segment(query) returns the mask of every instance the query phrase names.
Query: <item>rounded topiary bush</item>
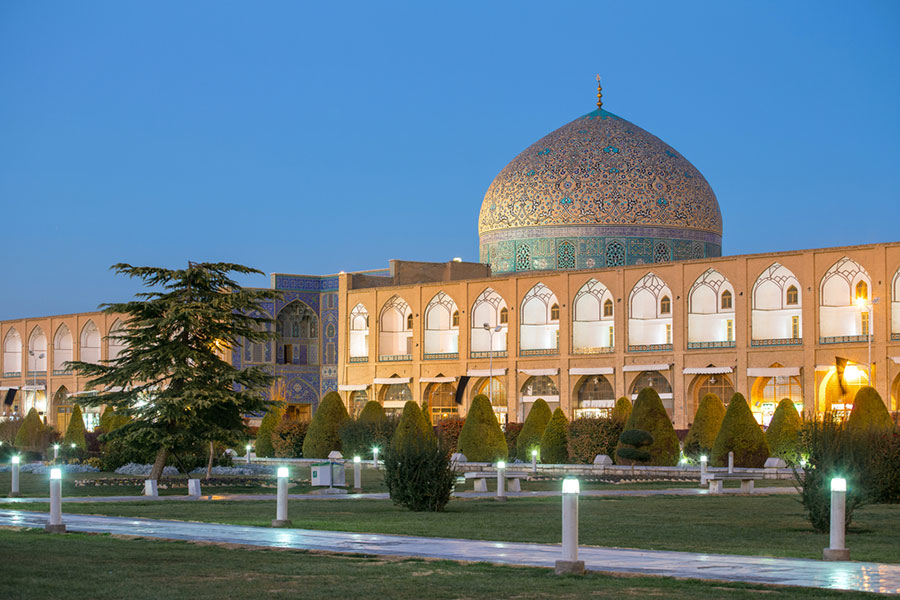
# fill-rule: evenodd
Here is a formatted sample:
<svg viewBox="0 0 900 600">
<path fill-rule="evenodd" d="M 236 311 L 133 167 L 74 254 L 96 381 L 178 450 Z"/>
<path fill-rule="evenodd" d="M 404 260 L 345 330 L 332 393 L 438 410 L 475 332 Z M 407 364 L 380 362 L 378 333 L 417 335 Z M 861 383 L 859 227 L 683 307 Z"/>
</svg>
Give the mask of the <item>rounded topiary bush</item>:
<svg viewBox="0 0 900 600">
<path fill-rule="evenodd" d="M 654 437 L 647 431 L 635 429 L 629 429 L 623 431 L 620 437 L 621 447 L 617 449 L 616 455 L 624 461 L 642 463 L 647 463 L 652 458 L 649 452 L 646 448 L 654 443 Z"/>
<path fill-rule="evenodd" d="M 433 429 L 416 402 L 410 400 L 405 403 L 400 419 L 391 441 L 391 446 L 396 449 L 401 445 L 405 444 L 410 437 L 419 436 L 425 438 L 434 436 Z"/>
<path fill-rule="evenodd" d="M 539 451 L 542 461 L 547 464 L 568 464 L 568 421 L 564 413 L 560 408 L 555 408 L 541 438 Z"/>
<path fill-rule="evenodd" d="M 632 411 L 633 407 L 631 402 L 628 398 L 623 396 L 617 399 L 613 410 L 611 416 L 612 419 L 624 425 L 624 424 L 628 419 Z"/>
<path fill-rule="evenodd" d="M 552 416 L 552 412 L 544 399 L 538 398 L 533 404 L 529 413 L 521 429 L 516 440 L 516 454 L 521 460 L 526 461 L 531 460 L 531 453 L 534 448 L 540 450 L 541 438 Z"/>
<path fill-rule="evenodd" d="M 338 393 L 333 391 L 327 393 L 320 403 L 314 415 L 306 434 L 303 444 L 303 456 L 307 458 L 326 458 L 331 451 L 341 451 L 341 442 L 338 432 L 340 428 L 349 418 L 346 408 Z"/>
<path fill-rule="evenodd" d="M 802 420 L 791 399 L 785 398 L 780 401 L 765 433 L 768 446 L 772 456 L 779 457 L 791 464 L 795 464 L 798 460 L 800 443 L 799 438 L 802 425 Z"/>
<path fill-rule="evenodd" d="M 726 411 L 723 403 L 716 394 L 708 393 L 702 398 L 695 416 L 684 442 L 684 454 L 692 459 L 699 460 L 700 455 L 708 455 L 711 451 Z"/>
<path fill-rule="evenodd" d="M 388 419 L 381 404 L 373 400 L 369 400 L 364 406 L 357 420 L 362 423 L 369 423 L 379 425 L 387 422 Z"/>
<path fill-rule="evenodd" d="M 739 467 L 756 468 L 763 467 L 770 454 L 764 433 L 754 418 L 746 401 L 741 393 L 736 393 L 732 398 L 727 409 L 713 447 L 711 455 L 711 465 L 721 467 L 728 465 L 728 452 L 734 452 L 734 465 Z"/>
<path fill-rule="evenodd" d="M 864 386 L 858 390 L 853 401 L 853 408 L 847 422 L 848 430 L 860 432 L 870 429 L 880 429 L 885 430 L 893 428 L 893 422 L 887 409 L 879 393 L 872 386 Z"/>
<path fill-rule="evenodd" d="M 491 407 L 488 397 L 482 394 L 475 396 L 467 414 L 457 442 L 457 452 L 462 453 L 470 462 L 491 462 L 508 459 L 508 450 L 504 434 Z"/>
<path fill-rule="evenodd" d="M 63 441 L 65 447 L 69 449 L 73 443 L 77 449 L 83 451 L 87 450 L 87 446 L 85 438 L 85 427 L 81 409 L 78 404 L 74 404 L 71 418 L 67 427 Z"/>
<path fill-rule="evenodd" d="M 274 430 L 281 422 L 284 416 L 285 410 L 283 404 L 273 404 L 264 416 L 258 429 L 255 444 L 255 452 L 257 457 L 275 457 L 275 450 L 272 441 L 272 435 Z"/>
<path fill-rule="evenodd" d="M 641 390 L 633 406 L 631 413 L 624 426 L 624 430 L 641 430 L 649 433 L 653 439 L 653 443 L 644 449 L 650 454 L 650 459 L 647 464 L 657 466 L 676 466 L 680 456 L 680 448 L 678 439 L 673 426 L 659 396 L 655 390 L 649 387 Z M 616 448 L 616 453 L 625 446 L 620 441 Z"/>
</svg>

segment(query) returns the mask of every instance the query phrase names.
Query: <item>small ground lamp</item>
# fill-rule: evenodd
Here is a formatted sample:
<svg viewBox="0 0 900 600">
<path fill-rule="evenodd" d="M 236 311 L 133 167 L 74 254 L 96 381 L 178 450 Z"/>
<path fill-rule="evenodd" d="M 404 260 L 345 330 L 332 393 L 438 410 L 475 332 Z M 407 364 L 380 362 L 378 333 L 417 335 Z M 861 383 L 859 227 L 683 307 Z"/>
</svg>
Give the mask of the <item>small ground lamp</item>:
<svg viewBox="0 0 900 600">
<path fill-rule="evenodd" d="M 277 498 L 276 519 L 272 521 L 272 527 L 288 527 L 292 524 L 287 515 L 288 501 L 287 493 L 289 472 L 287 467 L 278 467 L 277 472 Z"/>
<path fill-rule="evenodd" d="M 850 553 L 845 544 L 845 516 L 847 483 L 845 478 L 836 478 L 831 479 L 831 506 L 829 547 L 823 550 L 823 560 L 834 561 L 842 561 L 849 560 Z"/>
<path fill-rule="evenodd" d="M 11 489 L 9 497 L 17 497 L 20 495 L 19 482 L 20 462 L 20 458 L 17 454 L 11 457 Z"/>
<path fill-rule="evenodd" d="M 376 469 L 378 468 L 378 460 L 379 448 L 374 446 L 372 450 L 373 454 L 373 462 Z"/>
<path fill-rule="evenodd" d="M 48 522 L 45 526 L 45 531 L 52 533 L 66 533 L 66 526 L 62 523 L 61 510 L 61 468 L 52 468 L 50 471 L 50 517 Z"/>
<path fill-rule="evenodd" d="M 555 562 L 555 574 L 584 574 L 584 562 L 578 560 L 578 536 L 579 516 L 578 499 L 580 492 L 580 483 L 578 479 L 565 478 L 562 485 L 562 559 Z"/>
<path fill-rule="evenodd" d="M 505 461 L 498 461 L 497 466 L 497 484 L 496 499 L 499 501 L 506 501 L 505 478 L 505 471 L 506 465 Z"/>
<path fill-rule="evenodd" d="M 353 457 L 354 475 L 354 489 L 360 492 L 361 488 L 361 457 L 357 455 Z"/>
</svg>

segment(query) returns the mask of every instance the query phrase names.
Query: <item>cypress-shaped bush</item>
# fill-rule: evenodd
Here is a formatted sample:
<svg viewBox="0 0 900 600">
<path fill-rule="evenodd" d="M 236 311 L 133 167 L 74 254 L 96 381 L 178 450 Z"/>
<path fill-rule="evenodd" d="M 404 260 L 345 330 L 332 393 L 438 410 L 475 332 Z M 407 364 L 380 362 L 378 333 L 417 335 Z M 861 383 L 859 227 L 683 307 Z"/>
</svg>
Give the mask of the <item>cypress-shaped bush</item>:
<svg viewBox="0 0 900 600">
<path fill-rule="evenodd" d="M 488 397 L 483 394 L 478 394 L 474 398 L 466 416 L 465 422 L 458 438 L 456 451 L 465 455 L 468 461 L 475 462 L 493 462 L 499 460 L 508 460 L 508 449 L 504 435 L 490 404 Z"/>
<path fill-rule="evenodd" d="M 864 386 L 858 390 L 853 401 L 853 408 L 847 422 L 848 430 L 857 432 L 870 429 L 887 430 L 893 428 L 893 422 L 887 409 L 879 393 L 872 386 Z"/>
<path fill-rule="evenodd" d="M 423 400 L 421 408 L 421 412 L 425 420 L 432 429 L 434 425 L 431 418 L 431 410 L 427 400 Z"/>
<path fill-rule="evenodd" d="M 796 464 L 799 460 L 800 431 L 802 426 L 802 420 L 793 403 L 789 398 L 783 398 L 779 403 L 766 431 L 765 434 L 771 455 L 783 459 L 790 464 Z"/>
<path fill-rule="evenodd" d="M 15 445 L 19 450 L 42 451 L 40 447 L 44 427 L 35 408 L 31 408 L 27 414 L 18 431 L 15 438 Z"/>
<path fill-rule="evenodd" d="M 107 405 L 103 411 L 99 420 L 98 428 L 102 433 L 107 433 L 113 430 L 111 428 L 115 415 L 114 409 L 109 405 Z"/>
<path fill-rule="evenodd" d="M 531 453 L 533 449 L 539 449 L 543 433 L 552 416 L 552 412 L 544 399 L 538 398 L 533 404 L 529 413 L 516 440 L 516 455 L 522 460 L 527 462 L 531 460 Z"/>
<path fill-rule="evenodd" d="M 362 423 L 381 424 L 386 423 L 388 419 L 381 404 L 374 400 L 369 400 L 364 406 L 357 420 Z"/>
<path fill-rule="evenodd" d="M 338 432 L 342 425 L 349 420 L 349 416 L 342 400 L 337 392 L 332 391 L 327 393 L 321 401 L 312 419 L 303 443 L 303 457 L 308 458 L 326 458 L 331 451 L 341 451 L 341 442 Z"/>
<path fill-rule="evenodd" d="M 271 437 L 274 430 L 283 419 L 285 411 L 283 404 L 274 404 L 269 409 L 264 416 L 258 429 L 255 444 L 255 452 L 258 457 L 275 457 L 275 452 Z"/>
<path fill-rule="evenodd" d="M 391 441 L 391 446 L 396 449 L 401 445 L 405 444 L 407 439 L 412 436 L 421 436 L 424 438 L 434 435 L 433 429 L 416 402 L 410 400 L 405 403 L 399 422 Z"/>
<path fill-rule="evenodd" d="M 450 499 L 457 475 L 450 461 L 450 450 L 441 445 L 434 433 L 425 434 L 419 427 L 413 426 L 406 429 L 407 433 L 399 438 L 401 443 L 389 445 L 384 452 L 385 481 L 391 500 L 396 504 L 414 511 L 442 511 Z"/>
<path fill-rule="evenodd" d="M 711 451 L 726 411 L 721 399 L 715 394 L 709 393 L 702 398 L 695 416 L 684 442 L 684 454 L 697 461 L 701 455 L 709 455 Z"/>
<path fill-rule="evenodd" d="M 78 404 L 74 404 L 71 418 L 66 430 L 63 442 L 66 449 L 71 448 L 71 444 L 75 443 L 77 450 L 86 451 L 87 447 L 85 436 L 85 427 L 81 409 Z"/>
<path fill-rule="evenodd" d="M 612 412 L 611 418 L 623 425 L 628 419 L 632 411 L 632 402 L 625 396 L 618 398 Z"/>
<path fill-rule="evenodd" d="M 527 457 L 519 456 L 517 453 L 517 441 L 524 424 L 512 422 L 514 423 L 507 423 L 503 429 L 508 451 L 508 460 L 513 461 L 517 459 L 524 461 L 530 461 L 531 459 L 530 453 Z"/>
<path fill-rule="evenodd" d="M 556 408 L 553 412 L 551 417 L 542 435 L 540 443 L 540 454 L 542 461 L 547 464 L 568 464 L 568 421 L 564 413 L 560 408 Z"/>
<path fill-rule="evenodd" d="M 721 467 L 728 465 L 728 452 L 734 452 L 734 465 L 739 467 L 756 468 L 763 467 L 770 454 L 765 434 L 754 418 L 746 401 L 741 393 L 735 393 L 732 398 L 727 409 L 711 453 L 711 465 Z"/>
<path fill-rule="evenodd" d="M 653 437 L 653 443 L 644 449 L 650 454 L 650 459 L 647 464 L 657 466 L 676 466 L 680 456 L 680 448 L 677 435 L 659 396 L 655 390 L 648 387 L 640 391 L 629 416 L 624 426 L 624 430 L 636 429 L 648 432 Z M 616 454 L 625 445 L 620 441 L 616 448 Z"/>
</svg>

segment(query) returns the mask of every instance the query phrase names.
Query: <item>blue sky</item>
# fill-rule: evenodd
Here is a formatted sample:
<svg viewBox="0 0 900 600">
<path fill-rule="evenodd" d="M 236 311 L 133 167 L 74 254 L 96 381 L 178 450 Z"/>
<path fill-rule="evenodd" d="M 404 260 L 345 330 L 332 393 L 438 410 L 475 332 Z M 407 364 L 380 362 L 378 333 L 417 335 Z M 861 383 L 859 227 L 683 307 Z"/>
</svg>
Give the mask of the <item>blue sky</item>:
<svg viewBox="0 0 900 600">
<path fill-rule="evenodd" d="M 418 260 L 478 259 L 477 215 L 490 180 L 517 154 L 543 135 L 594 108 L 594 73 L 604 76 L 604 106 L 674 146 L 704 174 L 716 193 L 724 216 L 724 253 L 732 254 L 896 241 L 900 203 L 900 2 L 765 2 L 516 2 L 400 3 L 198 2 L 5 2 L 0 5 L 0 212 L 3 228 L 1 319 L 92 310 L 101 302 L 125 300 L 138 288 L 107 271 L 114 262 L 178 267 L 190 260 L 236 261 L 268 272 L 323 273 L 384 267 L 390 258 Z M 266 286 L 267 277 L 245 281 Z"/>
</svg>

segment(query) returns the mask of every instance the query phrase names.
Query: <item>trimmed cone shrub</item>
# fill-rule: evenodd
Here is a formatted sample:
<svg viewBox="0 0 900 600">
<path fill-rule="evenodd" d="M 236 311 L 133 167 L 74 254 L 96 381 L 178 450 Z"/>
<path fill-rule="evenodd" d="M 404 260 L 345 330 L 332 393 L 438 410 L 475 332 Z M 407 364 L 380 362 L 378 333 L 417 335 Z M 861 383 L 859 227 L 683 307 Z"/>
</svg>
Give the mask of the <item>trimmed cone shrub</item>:
<svg viewBox="0 0 900 600">
<path fill-rule="evenodd" d="M 690 458 L 696 460 L 702 455 L 709 455 L 712 449 L 726 411 L 721 399 L 715 394 L 709 393 L 702 398 L 695 416 L 684 442 L 684 454 Z"/>
<path fill-rule="evenodd" d="M 574 420 L 569 424 L 568 437 L 568 448 L 569 460 L 573 463 L 592 464 L 596 455 L 607 455 L 613 458 L 615 451 L 615 447 L 622 432 L 623 423 L 610 418 L 579 418 Z M 521 460 L 530 461 L 530 456 Z"/>
<path fill-rule="evenodd" d="M 321 401 L 310 423 L 303 445 L 302 451 L 305 458 L 326 458 L 331 451 L 341 451 L 341 442 L 338 432 L 340 428 L 349 418 L 346 408 L 338 393 L 333 391 L 327 393 Z"/>
<path fill-rule="evenodd" d="M 423 400 L 421 408 L 421 412 L 428 426 L 433 428 L 434 425 L 431 419 L 431 412 L 430 407 L 427 400 Z"/>
<path fill-rule="evenodd" d="M 465 422 L 459 436 L 456 451 L 465 455 L 469 462 L 491 462 L 508 459 L 508 449 L 503 432 L 491 407 L 488 397 L 483 394 L 477 394 L 474 399 L 465 418 Z"/>
<path fill-rule="evenodd" d="M 636 429 L 648 432 L 654 440 L 652 444 L 645 449 L 650 453 L 650 459 L 647 464 L 657 466 L 676 466 L 680 457 L 680 445 L 673 426 L 657 392 L 651 388 L 644 388 L 639 394 L 633 406 L 632 411 L 624 426 L 624 430 Z M 616 454 L 623 445 L 620 440 L 616 448 Z"/>
<path fill-rule="evenodd" d="M 651 454 L 646 448 L 652 445 L 654 440 L 651 434 L 643 430 L 632 429 L 623 431 L 620 437 L 620 446 L 617 450 L 617 458 L 633 463 L 647 463 L 651 458 Z"/>
<path fill-rule="evenodd" d="M 519 423 L 507 423 L 503 429 L 508 451 L 508 460 L 513 461 L 517 459 L 526 460 L 524 457 L 518 456 L 517 452 L 517 441 L 523 427 L 523 424 Z M 530 460 L 530 455 L 527 459 Z"/>
<path fill-rule="evenodd" d="M 309 427 L 309 423 L 295 420 L 282 420 L 273 430 L 270 438 L 274 449 L 275 457 L 298 458 L 302 457 L 302 451 L 303 443 Z"/>
<path fill-rule="evenodd" d="M 112 406 L 106 406 L 103 411 L 99 420 L 98 430 L 99 428 L 103 433 L 107 433 L 112 430 L 111 428 L 115 413 Z"/>
<path fill-rule="evenodd" d="M 450 499 L 457 475 L 451 465 L 449 449 L 442 447 L 434 433 L 426 434 L 418 427 L 411 427 L 400 439 L 402 443 L 389 445 L 384 453 L 385 481 L 391 500 L 396 504 L 414 511 L 443 511 Z"/>
<path fill-rule="evenodd" d="M 853 408 L 847 422 L 847 427 L 854 431 L 863 431 L 869 429 L 890 430 L 893 426 L 893 421 L 879 393 L 872 386 L 866 386 L 859 389 L 853 401 Z"/>
<path fill-rule="evenodd" d="M 516 455 L 524 461 L 531 461 L 531 451 L 534 449 L 539 449 L 543 433 L 552 416 L 552 412 L 544 399 L 538 398 L 533 404 L 531 409 L 524 423 L 516 441 Z"/>
<path fill-rule="evenodd" d="M 611 418 L 623 424 L 627 421 L 632 411 L 632 403 L 628 398 L 623 396 L 618 399 L 612 412 Z"/>
<path fill-rule="evenodd" d="M 391 446 L 396 448 L 405 443 L 407 438 L 413 436 L 420 435 L 424 437 L 434 436 L 433 429 L 416 402 L 410 400 L 405 403 L 398 425 L 391 441 Z"/>
<path fill-rule="evenodd" d="M 802 420 L 791 399 L 785 398 L 780 401 L 765 433 L 771 456 L 783 458 L 790 465 L 796 464 L 799 460 L 799 438 L 802 425 Z"/>
<path fill-rule="evenodd" d="M 542 461 L 546 464 L 567 464 L 569 459 L 568 454 L 568 421 L 562 409 L 558 408 L 553 411 L 551 418 L 546 427 L 541 438 L 539 453 Z"/>
<path fill-rule="evenodd" d="M 271 437 L 274 430 L 283 419 L 285 411 L 284 406 L 280 404 L 276 404 L 271 407 L 264 416 L 257 432 L 255 447 L 255 452 L 258 457 L 271 457 L 275 456 L 275 452 Z"/>
<path fill-rule="evenodd" d="M 728 466 L 728 452 L 734 452 L 734 463 L 735 467 L 762 468 L 770 454 L 765 434 L 754 418 L 746 401 L 741 393 L 734 393 L 727 409 L 713 447 L 711 455 L 711 465 L 719 467 Z"/>
<path fill-rule="evenodd" d="M 40 445 L 42 440 L 44 427 L 35 408 L 31 408 L 27 414 L 18 431 L 15 438 L 15 446 L 21 450 L 36 451 L 41 451 Z"/>
<path fill-rule="evenodd" d="M 381 404 L 375 400 L 371 400 L 366 403 L 357 420 L 361 423 L 367 423 L 379 425 L 382 424 L 387 423 L 388 419 Z"/>
<path fill-rule="evenodd" d="M 67 427 L 63 441 L 64 446 L 69 449 L 74 442 L 77 449 L 85 452 L 87 448 L 85 437 L 85 427 L 81 409 L 78 404 L 74 404 L 71 418 Z"/>
</svg>

